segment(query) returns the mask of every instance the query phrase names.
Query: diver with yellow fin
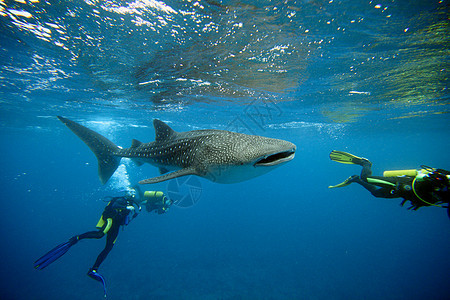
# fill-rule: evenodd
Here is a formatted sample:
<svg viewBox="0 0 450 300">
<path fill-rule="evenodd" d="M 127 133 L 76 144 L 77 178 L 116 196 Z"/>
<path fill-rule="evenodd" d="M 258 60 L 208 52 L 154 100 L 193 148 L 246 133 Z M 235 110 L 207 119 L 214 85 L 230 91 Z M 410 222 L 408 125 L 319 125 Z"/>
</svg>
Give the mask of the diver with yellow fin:
<svg viewBox="0 0 450 300">
<path fill-rule="evenodd" d="M 420 170 L 413 169 L 407 170 L 385 171 L 382 176 L 372 176 L 371 168 L 372 164 L 368 159 L 356 156 L 346 152 L 334 150 L 330 153 L 330 159 L 337 162 L 347 164 L 353 164 L 362 166 L 361 174 L 351 176 L 341 183 L 328 188 L 334 188 L 343 187 L 353 183 L 358 183 L 371 193 L 373 196 L 381 198 L 403 198 L 402 207 L 406 201 L 410 201 L 411 205 L 408 209 L 416 210 L 421 207 L 426 206 L 433 206 L 447 208 L 447 212 L 450 219 L 450 193 L 449 188 L 450 172 L 445 170 L 432 168 L 422 165 Z"/>
<path fill-rule="evenodd" d="M 107 197 L 108 202 L 96 226 L 98 230 L 94 231 L 90 231 L 79 235 L 74 236 L 68 241 L 57 246 L 34 262 L 34 268 L 38 270 L 42 270 L 65 254 L 69 249 L 79 241 L 85 239 L 99 239 L 106 235 L 106 246 L 98 256 L 94 264 L 89 270 L 87 275 L 97 281 L 102 282 L 105 298 L 107 294 L 106 282 L 103 276 L 97 272 L 98 269 L 109 253 L 112 249 L 116 241 L 120 227 L 128 225 L 138 214 L 141 209 L 140 203 L 147 206 L 147 211 L 160 210 L 164 213 L 172 203 L 162 192 L 147 191 L 143 193 L 137 188 L 133 188 L 131 193 L 120 197 Z M 148 208 L 148 203 L 152 203 L 152 209 Z M 161 199 L 165 199 L 162 204 Z"/>
</svg>

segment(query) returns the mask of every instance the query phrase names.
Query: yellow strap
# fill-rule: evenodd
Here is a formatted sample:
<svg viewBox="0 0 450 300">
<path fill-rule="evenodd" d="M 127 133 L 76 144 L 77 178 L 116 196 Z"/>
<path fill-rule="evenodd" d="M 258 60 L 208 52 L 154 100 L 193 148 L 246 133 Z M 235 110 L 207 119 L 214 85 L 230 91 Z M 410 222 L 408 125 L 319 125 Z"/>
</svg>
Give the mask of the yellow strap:
<svg viewBox="0 0 450 300">
<path fill-rule="evenodd" d="M 107 224 L 104 230 L 103 231 L 104 234 L 108 233 L 108 231 L 109 231 L 111 227 L 113 222 L 112 218 L 108 218 L 107 220 Z"/>
<path fill-rule="evenodd" d="M 367 182 L 372 184 L 373 183 L 383 184 L 388 185 L 395 187 L 397 185 L 393 183 L 391 183 L 391 182 L 379 179 L 373 178 L 368 177 L 367 180 Z"/>
</svg>

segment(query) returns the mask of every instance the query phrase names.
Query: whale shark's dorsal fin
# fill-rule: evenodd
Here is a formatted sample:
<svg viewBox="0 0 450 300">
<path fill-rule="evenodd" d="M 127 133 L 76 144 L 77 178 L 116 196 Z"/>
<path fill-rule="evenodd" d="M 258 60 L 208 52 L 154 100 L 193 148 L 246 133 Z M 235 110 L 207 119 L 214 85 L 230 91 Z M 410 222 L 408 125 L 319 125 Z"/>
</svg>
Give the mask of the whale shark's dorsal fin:
<svg viewBox="0 0 450 300">
<path fill-rule="evenodd" d="M 132 143 L 131 148 L 135 148 L 139 147 L 142 143 L 142 142 L 136 139 L 132 139 Z"/>
<path fill-rule="evenodd" d="M 156 136 L 155 141 L 163 141 L 171 138 L 177 133 L 165 123 L 157 119 L 154 119 L 153 123 L 155 130 L 155 134 Z"/>
</svg>

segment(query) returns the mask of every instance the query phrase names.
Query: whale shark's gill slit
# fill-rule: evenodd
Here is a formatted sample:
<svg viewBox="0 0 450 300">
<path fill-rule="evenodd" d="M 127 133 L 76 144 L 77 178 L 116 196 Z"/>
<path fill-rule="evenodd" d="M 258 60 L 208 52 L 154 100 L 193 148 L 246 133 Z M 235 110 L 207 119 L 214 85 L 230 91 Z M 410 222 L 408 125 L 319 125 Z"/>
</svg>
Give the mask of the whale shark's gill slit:
<svg viewBox="0 0 450 300">
<path fill-rule="evenodd" d="M 255 163 L 255 166 L 262 165 L 273 165 L 290 159 L 293 158 L 294 152 L 295 151 L 285 151 L 283 152 L 282 152 L 267 156 L 268 157 L 263 158 Z"/>
</svg>

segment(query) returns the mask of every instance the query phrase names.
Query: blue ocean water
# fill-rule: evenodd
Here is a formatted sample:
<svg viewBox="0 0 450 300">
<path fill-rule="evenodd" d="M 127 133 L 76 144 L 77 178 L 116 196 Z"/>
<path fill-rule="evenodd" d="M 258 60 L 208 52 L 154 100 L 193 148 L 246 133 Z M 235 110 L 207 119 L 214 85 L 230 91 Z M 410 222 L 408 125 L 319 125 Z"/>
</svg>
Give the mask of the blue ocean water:
<svg viewBox="0 0 450 300">
<path fill-rule="evenodd" d="M 332 149 L 347 151 L 371 159 L 375 175 L 385 170 L 418 168 L 422 164 L 450 170 L 448 159 L 449 140 L 448 92 L 449 46 L 448 1 L 306 1 L 216 1 L 212 0 L 58 1 L 24 0 L 0 2 L 0 110 L 2 206 L 0 222 L 2 230 L 0 299 L 103 299 L 101 285 L 85 275 L 104 246 L 104 240 L 82 240 L 65 256 L 41 272 L 33 269 L 33 261 L 50 249 L 74 235 L 93 229 L 105 205 L 103 197 L 115 195 L 142 179 L 159 175 L 157 168 L 147 165 L 139 167 L 126 160 L 109 182 L 103 186 L 98 179 L 95 155 L 55 117 L 60 114 L 95 130 L 125 148 L 133 138 L 146 142 L 154 141 L 153 118 L 161 119 L 178 131 L 214 128 L 285 139 L 298 145 L 295 159 L 267 174 L 242 183 L 223 185 L 199 178 L 194 189 L 176 182 L 165 182 L 143 188 L 173 193 L 175 185 L 180 196 L 195 198 L 195 204 L 174 206 L 165 215 L 142 213 L 119 234 L 117 243 L 99 271 L 108 281 L 108 299 L 449 299 L 450 241 L 448 216 L 443 208 L 425 207 L 413 212 L 399 206 L 401 199 L 376 199 L 356 184 L 340 189 L 326 188 L 360 172 L 360 167 L 332 162 L 327 156 Z"/>
</svg>

